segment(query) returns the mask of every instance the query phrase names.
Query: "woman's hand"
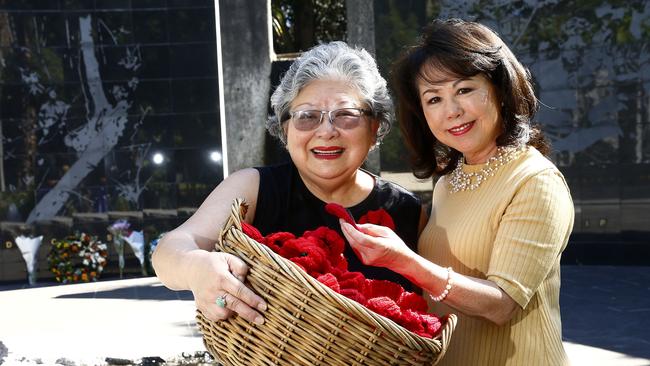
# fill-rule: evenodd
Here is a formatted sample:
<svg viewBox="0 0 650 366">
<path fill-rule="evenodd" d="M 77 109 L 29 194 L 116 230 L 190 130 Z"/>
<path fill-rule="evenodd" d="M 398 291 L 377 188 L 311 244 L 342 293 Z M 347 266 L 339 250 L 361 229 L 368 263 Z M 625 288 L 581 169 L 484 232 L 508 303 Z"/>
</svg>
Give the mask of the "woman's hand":
<svg viewBox="0 0 650 366">
<path fill-rule="evenodd" d="M 363 264 L 387 268 L 395 271 L 411 260 L 416 255 L 402 240 L 397 234 L 387 227 L 370 224 L 358 224 L 359 230 L 340 219 L 342 231 L 344 235 Z"/>
<path fill-rule="evenodd" d="M 267 306 L 264 300 L 243 284 L 248 271 L 248 266 L 240 259 L 230 254 L 218 252 L 209 252 L 202 250 L 197 250 L 190 254 L 192 256 L 191 263 L 192 272 L 189 277 L 189 285 L 192 292 L 198 309 L 208 318 L 212 320 L 224 320 L 236 313 L 248 321 L 263 324 L 264 320 L 260 312 L 265 311 Z"/>
</svg>

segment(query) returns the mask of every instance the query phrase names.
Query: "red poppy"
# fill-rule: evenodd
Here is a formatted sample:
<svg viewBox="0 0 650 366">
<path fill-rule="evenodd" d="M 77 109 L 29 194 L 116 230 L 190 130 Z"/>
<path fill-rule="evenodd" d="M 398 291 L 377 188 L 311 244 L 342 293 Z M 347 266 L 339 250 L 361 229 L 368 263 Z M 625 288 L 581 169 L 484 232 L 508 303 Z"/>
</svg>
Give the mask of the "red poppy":
<svg viewBox="0 0 650 366">
<path fill-rule="evenodd" d="M 280 249 L 284 244 L 288 240 L 295 239 L 295 235 L 291 233 L 287 232 L 279 232 L 275 233 L 268 234 L 265 238 L 265 244 L 271 248 L 271 249 L 277 253 L 279 253 Z"/>
<path fill-rule="evenodd" d="M 398 323 L 413 332 L 421 336 L 431 337 L 427 333 L 426 335 L 426 331 L 422 322 L 421 314 L 415 311 L 408 309 L 402 311 L 402 315 Z"/>
<path fill-rule="evenodd" d="M 425 329 L 426 333 L 430 335 L 430 337 L 434 337 L 441 330 L 442 326 L 441 322 L 439 318 L 433 314 L 423 313 L 425 314 L 421 314 L 422 319 L 422 323 Z"/>
<path fill-rule="evenodd" d="M 252 239 L 260 243 L 265 244 L 265 242 L 264 238 L 258 229 L 252 225 L 245 222 L 242 222 L 242 230 L 244 234 L 245 234 Z"/>
<path fill-rule="evenodd" d="M 407 309 L 416 311 L 421 312 L 427 312 L 428 308 L 428 304 L 423 297 L 415 293 L 405 291 L 399 298 L 397 302 L 399 306 L 403 309 Z"/>
<path fill-rule="evenodd" d="M 358 230 L 358 228 L 353 218 L 349 212 L 346 208 L 336 203 L 328 203 L 325 207 L 326 212 L 339 218 L 344 220 Z"/>
<path fill-rule="evenodd" d="M 316 241 L 327 249 L 328 253 L 328 259 L 333 267 L 347 269 L 347 260 L 344 258 L 343 253 L 345 245 L 345 242 L 341 236 L 335 231 L 326 227 L 320 227 L 312 231 L 304 231 L 303 237 Z"/>
<path fill-rule="evenodd" d="M 337 269 L 341 271 L 347 271 L 348 265 L 348 264 L 347 260 L 343 254 L 341 254 L 335 259 L 331 260 L 333 269 Z"/>
<path fill-rule="evenodd" d="M 386 280 L 382 280 L 368 279 L 365 283 L 363 290 L 364 295 L 369 299 L 376 297 L 386 296 L 390 298 L 394 301 L 398 301 L 400 297 L 404 291 L 402 287 L 398 284 L 391 281 Z"/>
<path fill-rule="evenodd" d="M 399 322 L 402 314 L 402 310 L 393 299 L 385 296 L 380 296 L 382 297 L 369 298 L 366 303 L 367 308 L 396 322 Z"/>
<path fill-rule="evenodd" d="M 365 284 L 366 280 L 365 276 L 360 272 L 352 272 L 344 271 L 337 277 L 341 288 L 352 289 L 362 292 L 363 288 Z"/>
<path fill-rule="evenodd" d="M 280 249 L 280 255 L 302 266 L 306 271 L 308 273 L 314 277 L 328 272 L 331 266 L 327 258 L 327 253 L 322 247 L 307 239 L 300 237 L 286 241 Z"/>
<path fill-rule="evenodd" d="M 302 237 L 315 237 L 321 239 L 327 247 L 330 253 L 333 257 L 337 256 L 343 253 L 345 245 L 345 241 L 343 239 L 336 231 L 326 227 L 321 226 L 315 230 L 311 231 L 305 231 Z"/>
<path fill-rule="evenodd" d="M 392 218 L 388 212 L 382 208 L 377 210 L 373 210 L 369 211 L 359 219 L 359 223 L 362 224 L 369 223 L 377 225 L 385 226 L 391 229 L 391 230 L 395 230 L 395 224 Z"/>
<path fill-rule="evenodd" d="M 362 305 L 366 306 L 366 299 L 362 293 L 358 289 L 350 288 L 341 288 L 340 293 L 342 295 L 348 298 L 357 302 Z"/>
<path fill-rule="evenodd" d="M 337 279 L 332 273 L 327 273 L 317 277 L 317 280 L 333 290 L 338 293 L 340 293 L 341 289 Z"/>
</svg>

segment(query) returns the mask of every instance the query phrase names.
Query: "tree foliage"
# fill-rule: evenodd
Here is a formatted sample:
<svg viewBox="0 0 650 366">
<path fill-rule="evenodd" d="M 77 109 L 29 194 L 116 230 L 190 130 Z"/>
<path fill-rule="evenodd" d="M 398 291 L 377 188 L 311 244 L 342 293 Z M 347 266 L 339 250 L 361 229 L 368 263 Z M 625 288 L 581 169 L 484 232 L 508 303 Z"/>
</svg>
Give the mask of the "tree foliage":
<svg viewBox="0 0 650 366">
<path fill-rule="evenodd" d="M 317 44 L 337 40 L 346 40 L 346 23 L 345 0 L 272 0 L 273 39 L 274 49 L 277 54 L 293 53 L 303 51 Z"/>
</svg>

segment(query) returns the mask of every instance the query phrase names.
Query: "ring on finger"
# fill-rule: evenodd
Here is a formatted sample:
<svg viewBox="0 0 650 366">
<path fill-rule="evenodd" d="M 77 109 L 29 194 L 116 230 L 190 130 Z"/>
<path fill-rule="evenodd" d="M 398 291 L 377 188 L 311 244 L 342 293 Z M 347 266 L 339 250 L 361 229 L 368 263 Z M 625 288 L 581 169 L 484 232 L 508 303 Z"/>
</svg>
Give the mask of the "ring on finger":
<svg viewBox="0 0 650 366">
<path fill-rule="evenodd" d="M 226 296 L 225 292 L 223 295 L 217 297 L 215 301 L 216 305 L 221 308 L 225 308 L 227 305 Z"/>
</svg>

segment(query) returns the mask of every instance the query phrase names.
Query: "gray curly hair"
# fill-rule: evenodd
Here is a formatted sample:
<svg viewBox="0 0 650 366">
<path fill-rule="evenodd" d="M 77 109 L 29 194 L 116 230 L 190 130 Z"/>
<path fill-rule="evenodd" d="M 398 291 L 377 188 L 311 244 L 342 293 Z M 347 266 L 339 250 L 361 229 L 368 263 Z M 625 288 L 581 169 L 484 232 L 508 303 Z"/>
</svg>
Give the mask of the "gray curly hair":
<svg viewBox="0 0 650 366">
<path fill-rule="evenodd" d="M 344 80 L 357 89 L 362 97 L 362 101 L 370 107 L 373 117 L 378 120 L 379 126 L 376 137 L 376 146 L 390 130 L 393 119 L 393 103 L 387 88 L 387 82 L 379 73 L 375 60 L 368 52 L 360 48 L 353 48 L 341 41 L 330 42 L 313 47 L 304 53 L 292 63 L 289 69 L 283 76 L 279 84 L 273 93 L 270 100 L 274 115 L 269 117 L 266 127 L 270 134 L 276 137 L 286 146 L 286 136 L 282 124 L 290 118 L 289 112 L 291 103 L 303 88 L 312 81 L 322 79 Z"/>
</svg>

